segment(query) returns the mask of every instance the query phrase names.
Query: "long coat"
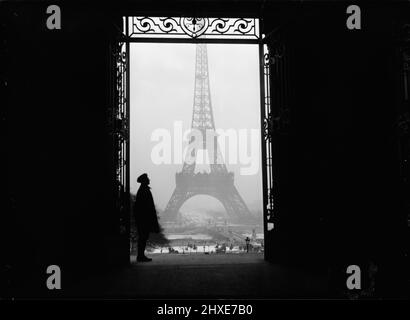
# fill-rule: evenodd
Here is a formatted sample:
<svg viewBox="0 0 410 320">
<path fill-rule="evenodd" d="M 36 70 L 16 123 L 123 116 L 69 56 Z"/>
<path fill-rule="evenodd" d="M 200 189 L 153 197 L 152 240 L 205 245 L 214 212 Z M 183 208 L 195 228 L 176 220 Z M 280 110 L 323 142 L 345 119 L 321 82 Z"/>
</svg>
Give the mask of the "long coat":
<svg viewBox="0 0 410 320">
<path fill-rule="evenodd" d="M 155 206 L 150 188 L 148 185 L 141 184 L 140 188 L 138 190 L 135 201 L 133 211 L 137 228 L 139 234 L 146 234 L 152 232 L 157 233 L 160 231 L 159 228 L 158 220 L 156 211 Z"/>
</svg>

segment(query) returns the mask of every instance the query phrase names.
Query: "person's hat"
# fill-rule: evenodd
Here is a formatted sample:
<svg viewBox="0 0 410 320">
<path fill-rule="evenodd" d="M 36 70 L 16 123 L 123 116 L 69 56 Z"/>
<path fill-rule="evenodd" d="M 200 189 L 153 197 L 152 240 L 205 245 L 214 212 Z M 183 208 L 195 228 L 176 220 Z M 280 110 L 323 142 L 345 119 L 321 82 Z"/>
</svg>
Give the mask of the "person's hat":
<svg viewBox="0 0 410 320">
<path fill-rule="evenodd" d="M 144 182 L 148 180 L 148 177 L 146 173 L 145 173 L 141 175 L 137 178 L 137 182 L 140 183 Z"/>
</svg>

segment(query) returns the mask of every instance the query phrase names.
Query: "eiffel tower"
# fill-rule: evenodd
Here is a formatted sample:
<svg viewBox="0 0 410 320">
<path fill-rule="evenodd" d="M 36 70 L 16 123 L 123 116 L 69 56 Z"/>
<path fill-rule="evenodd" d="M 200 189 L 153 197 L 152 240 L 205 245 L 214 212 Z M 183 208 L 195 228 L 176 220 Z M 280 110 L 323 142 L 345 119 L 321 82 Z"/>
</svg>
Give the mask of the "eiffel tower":
<svg viewBox="0 0 410 320">
<path fill-rule="evenodd" d="M 194 102 L 191 128 L 202 134 L 203 140 L 202 149 L 207 151 L 209 159 L 213 159 L 210 163 L 210 173 L 195 173 L 196 157 L 198 148 L 194 148 L 190 153 L 191 161 L 185 160 L 181 172 L 175 173 L 176 187 L 165 209 L 163 217 L 168 220 L 177 220 L 180 207 L 190 198 L 197 195 L 208 195 L 217 199 L 221 202 L 224 207 L 229 218 L 235 220 L 239 218 L 248 220 L 251 216 L 249 210 L 236 188 L 234 184 L 234 172 L 228 172 L 225 164 L 222 159 L 216 137 L 214 120 L 211 101 L 208 67 L 207 49 L 206 44 L 196 44 L 195 88 L 194 91 Z M 211 132 L 214 138 L 213 147 L 207 145 L 209 140 L 205 139 L 207 133 Z M 196 138 L 191 136 L 190 143 Z"/>
</svg>

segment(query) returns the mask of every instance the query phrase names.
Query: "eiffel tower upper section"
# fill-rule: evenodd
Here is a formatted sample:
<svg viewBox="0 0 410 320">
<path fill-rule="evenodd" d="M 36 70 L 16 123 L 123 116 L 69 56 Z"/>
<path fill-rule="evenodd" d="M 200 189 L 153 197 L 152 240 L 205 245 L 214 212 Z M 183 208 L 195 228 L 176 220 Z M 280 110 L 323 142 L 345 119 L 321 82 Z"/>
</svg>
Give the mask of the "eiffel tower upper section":
<svg viewBox="0 0 410 320">
<path fill-rule="evenodd" d="M 209 76 L 207 48 L 206 43 L 196 44 L 195 84 L 194 91 L 194 99 L 191 129 L 201 133 L 202 137 L 202 148 L 207 151 L 209 156 L 211 173 L 228 173 L 225 163 L 223 161 L 217 141 L 217 137 L 215 131 L 215 125 L 212 106 Z M 195 169 L 195 160 L 189 164 L 186 160 L 183 167 L 182 173 L 187 174 L 193 174 Z M 209 135 L 214 138 L 211 145 L 207 145 Z M 197 150 L 191 150 L 191 157 L 195 159 Z M 191 136 L 191 143 L 195 137 Z"/>
<path fill-rule="evenodd" d="M 205 130 L 215 130 L 215 125 L 213 115 L 209 80 L 208 57 L 206 44 L 196 44 L 196 58 L 195 77 L 194 102 L 192 120 L 192 128 L 200 130 L 205 134 Z"/>
</svg>

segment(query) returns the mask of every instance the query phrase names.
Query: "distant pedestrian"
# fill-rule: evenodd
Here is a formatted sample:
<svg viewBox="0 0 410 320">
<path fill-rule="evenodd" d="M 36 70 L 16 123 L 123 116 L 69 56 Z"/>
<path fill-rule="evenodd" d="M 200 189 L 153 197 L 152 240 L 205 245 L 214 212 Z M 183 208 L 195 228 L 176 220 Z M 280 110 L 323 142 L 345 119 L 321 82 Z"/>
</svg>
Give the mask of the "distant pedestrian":
<svg viewBox="0 0 410 320">
<path fill-rule="evenodd" d="M 248 253 L 249 252 L 249 248 L 250 238 L 248 237 L 247 236 L 245 240 L 246 244 L 246 252 Z"/>
</svg>

